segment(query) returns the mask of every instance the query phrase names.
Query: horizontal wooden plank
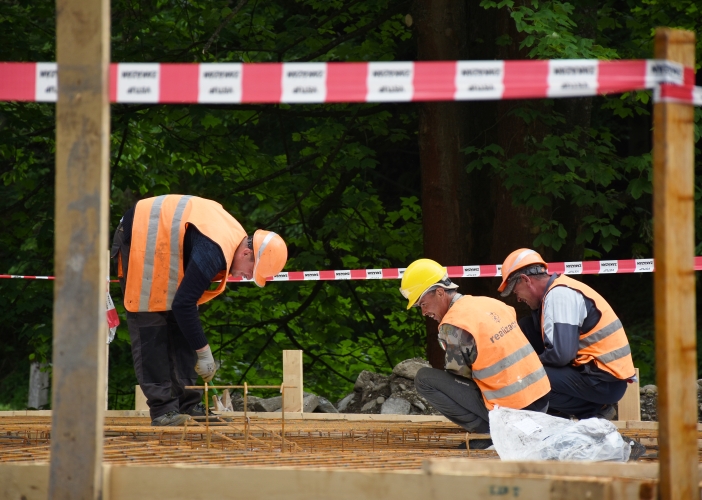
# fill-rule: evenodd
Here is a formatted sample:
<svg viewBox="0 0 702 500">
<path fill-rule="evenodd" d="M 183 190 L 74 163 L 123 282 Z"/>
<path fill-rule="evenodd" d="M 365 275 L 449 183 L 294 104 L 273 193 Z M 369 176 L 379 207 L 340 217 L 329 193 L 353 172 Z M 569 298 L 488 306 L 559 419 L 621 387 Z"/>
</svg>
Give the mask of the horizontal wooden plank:
<svg viewBox="0 0 702 500">
<path fill-rule="evenodd" d="M 506 462 L 466 459 L 430 460 L 424 471 L 361 471 L 270 469 L 255 469 L 243 467 L 205 467 L 181 465 L 147 466 L 103 465 L 104 500 L 150 499 L 189 500 L 202 497 L 203 484 L 233 485 L 219 488 L 217 497 L 223 499 L 246 498 L 250 500 L 264 499 L 305 500 L 312 498 L 333 498 L 337 500 L 377 499 L 388 500 L 444 500 L 460 492 L 460 498 L 468 500 L 517 497 L 528 500 L 627 499 L 656 498 L 655 464 L 572 463 L 554 462 Z M 0 464 L 0 498 L 38 500 L 48 498 L 49 464 Z"/>
<path fill-rule="evenodd" d="M 112 466 L 107 499 L 114 500 L 133 498 L 147 500 L 199 498 L 205 485 L 236 485 L 229 488 L 218 488 L 218 498 L 245 498 L 249 500 L 308 500 L 312 498 L 327 498 L 337 500 L 379 499 L 386 500 L 445 500 L 457 495 L 466 500 L 516 497 L 526 500 L 547 500 L 610 499 L 612 480 L 602 478 L 537 478 L 510 476 L 492 477 L 487 476 L 431 475 L 420 472 L 394 472 L 321 470 L 261 469 L 214 467 L 203 468 L 182 466 L 164 467 Z"/>
</svg>

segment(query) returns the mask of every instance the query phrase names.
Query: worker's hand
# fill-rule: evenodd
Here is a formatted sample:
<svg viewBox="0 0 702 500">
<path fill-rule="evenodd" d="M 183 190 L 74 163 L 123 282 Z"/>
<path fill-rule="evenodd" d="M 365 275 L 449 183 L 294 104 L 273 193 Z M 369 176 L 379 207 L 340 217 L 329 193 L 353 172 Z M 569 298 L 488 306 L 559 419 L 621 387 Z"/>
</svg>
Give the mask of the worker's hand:
<svg viewBox="0 0 702 500">
<path fill-rule="evenodd" d="M 216 372 L 216 366 L 209 344 L 204 349 L 197 351 L 198 360 L 195 366 L 195 370 L 198 375 L 201 376 L 204 382 L 209 382 L 213 379 Z"/>
</svg>

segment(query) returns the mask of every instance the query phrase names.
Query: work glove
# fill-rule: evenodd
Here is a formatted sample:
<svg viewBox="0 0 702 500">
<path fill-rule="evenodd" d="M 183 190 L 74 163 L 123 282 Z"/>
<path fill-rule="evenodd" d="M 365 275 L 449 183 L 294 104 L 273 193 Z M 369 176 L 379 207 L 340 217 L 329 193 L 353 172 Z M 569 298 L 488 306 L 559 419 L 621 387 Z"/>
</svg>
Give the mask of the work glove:
<svg viewBox="0 0 702 500">
<path fill-rule="evenodd" d="M 205 382 L 209 382 L 213 379 L 216 372 L 216 365 L 212 355 L 211 349 L 208 345 L 205 350 L 196 353 L 198 357 L 198 360 L 194 368 L 196 372 Z"/>
</svg>

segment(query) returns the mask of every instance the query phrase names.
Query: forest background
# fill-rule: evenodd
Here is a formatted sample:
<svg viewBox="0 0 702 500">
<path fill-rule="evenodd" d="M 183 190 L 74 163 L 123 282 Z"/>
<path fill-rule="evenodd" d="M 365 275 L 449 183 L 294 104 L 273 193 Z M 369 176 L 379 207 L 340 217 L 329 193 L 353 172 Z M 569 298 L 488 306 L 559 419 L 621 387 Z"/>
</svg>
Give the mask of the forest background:
<svg viewBox="0 0 702 500">
<path fill-rule="evenodd" d="M 652 257 L 651 91 L 588 98 L 479 102 L 301 105 L 112 105 L 110 228 L 114 230 L 123 212 L 141 198 L 170 193 L 185 193 L 217 200 L 250 231 L 262 226 L 280 233 L 289 244 L 288 270 L 405 267 L 417 257 L 430 257 L 446 265 L 497 264 L 518 247 L 534 247 L 548 262 Z M 696 30 L 702 23 L 699 3 L 694 0 L 521 1 L 401 0 L 180 0 L 176 1 L 112 0 L 112 60 L 118 62 L 255 62 L 538 59 L 573 58 L 625 59 L 652 58 L 653 31 L 658 25 Z M 260 289 L 251 284 L 231 284 L 224 296 L 201 307 L 201 319 L 216 358 L 221 361 L 217 383 L 280 383 L 282 349 L 304 350 L 305 388 L 334 400 L 351 391 L 356 375 L 363 369 L 388 373 L 399 360 L 424 355 L 436 366 L 443 364 L 434 322 L 406 309 L 396 280 L 277 282 Z M 0 105 L 0 274 L 53 275 L 55 105 L 3 101 Z M 26 408 L 30 362 L 51 363 L 53 282 L 49 281 L 0 280 L 0 409 Z M 623 321 L 644 383 L 655 381 L 652 274 L 582 276 L 611 302 Z M 50 1 L 0 0 L 0 61 L 55 61 L 55 4 Z M 109 408 L 133 408 L 135 379 L 119 287 L 110 289 L 123 321 L 110 348 Z M 702 164 L 696 148 L 696 255 L 702 255 Z M 462 293 L 495 296 L 499 279 L 459 279 Z M 698 147 L 702 111 L 695 110 Z M 526 306 L 511 301 L 520 316 L 528 313 Z M 702 60 L 702 40 L 697 42 L 697 61 Z"/>
</svg>

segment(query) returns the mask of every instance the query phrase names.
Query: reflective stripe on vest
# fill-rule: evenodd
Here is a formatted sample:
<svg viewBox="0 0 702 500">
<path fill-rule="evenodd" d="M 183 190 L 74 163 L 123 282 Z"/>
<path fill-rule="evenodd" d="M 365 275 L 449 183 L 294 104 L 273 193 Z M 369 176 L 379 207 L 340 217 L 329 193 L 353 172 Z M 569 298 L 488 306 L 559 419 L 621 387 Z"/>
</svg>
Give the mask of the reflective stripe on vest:
<svg viewBox="0 0 702 500">
<path fill-rule="evenodd" d="M 150 213 L 148 223 L 147 237 L 142 284 L 139 301 L 139 311 L 148 311 L 150 295 L 152 290 L 157 238 L 161 216 L 161 206 L 167 195 L 163 195 L 155 198 Z M 179 256 L 180 242 L 180 226 L 184 210 L 191 196 L 185 194 L 178 202 L 170 226 L 170 254 L 168 272 L 167 306 L 171 305 L 178 285 L 178 277 L 180 262 Z"/>
<path fill-rule="evenodd" d="M 490 366 L 479 370 L 473 370 L 473 377 L 481 379 L 485 379 L 495 375 L 528 356 L 534 350 L 529 343 L 516 351 Z"/>
<path fill-rule="evenodd" d="M 545 296 L 553 289 L 558 286 L 564 286 L 572 289 L 580 293 L 586 298 L 592 301 L 597 309 L 601 313 L 601 317 L 597 324 L 588 332 L 580 332 L 579 346 L 577 355 L 573 362 L 573 366 L 580 366 L 592 362 L 600 369 L 607 372 L 620 379 L 624 380 L 634 376 L 635 372 L 630 346 L 621 322 L 605 299 L 588 286 L 567 276 L 562 275 L 555 278 L 546 292 L 542 305 L 545 301 Z M 543 334 L 543 304 L 542 306 L 542 336 Z"/>
<path fill-rule="evenodd" d="M 473 378 L 481 391 L 487 408 L 491 409 L 496 405 L 517 409 L 522 409 L 550 392 L 550 385 L 544 369 L 536 354 L 517 324 L 514 309 L 499 301 L 486 297 L 465 296 L 454 302 L 440 324 L 449 324 L 469 332 L 475 340 L 478 355 L 472 366 Z"/>
<path fill-rule="evenodd" d="M 489 400 L 499 400 L 512 395 L 537 382 L 547 376 L 547 375 L 542 365 L 536 371 L 517 381 L 498 390 L 492 391 L 487 391 L 483 393 L 484 397 Z"/>
</svg>

